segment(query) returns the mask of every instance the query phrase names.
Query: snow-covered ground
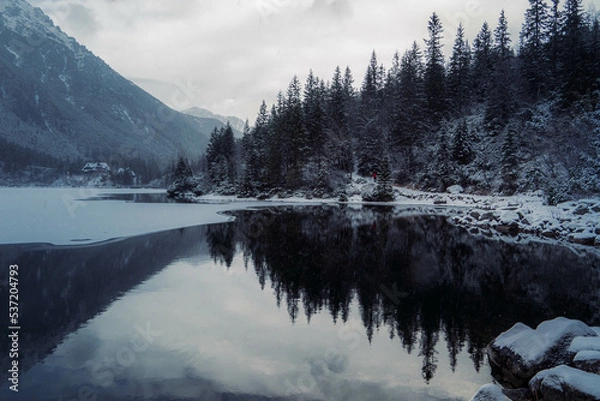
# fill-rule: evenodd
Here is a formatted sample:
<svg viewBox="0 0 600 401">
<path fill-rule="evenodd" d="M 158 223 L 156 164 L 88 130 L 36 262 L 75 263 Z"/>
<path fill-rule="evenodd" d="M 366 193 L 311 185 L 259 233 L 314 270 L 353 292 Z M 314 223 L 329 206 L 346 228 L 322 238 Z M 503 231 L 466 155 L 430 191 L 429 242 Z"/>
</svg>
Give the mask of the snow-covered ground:
<svg viewBox="0 0 600 401">
<path fill-rule="evenodd" d="M 396 200 L 386 205 L 419 206 L 424 213 L 447 216 L 457 225 L 469 228 L 470 232 L 475 235 L 494 236 L 513 241 L 526 241 L 559 242 L 577 245 L 600 247 L 600 197 L 567 202 L 554 206 L 546 204 L 543 192 L 512 196 L 484 196 L 463 194 L 460 186 L 449 187 L 448 193 L 432 193 L 396 187 L 394 189 Z M 365 204 L 360 194 L 371 184 L 364 183 L 355 183 L 349 187 L 352 194 L 348 200 L 348 204 Z M 298 197 L 284 198 L 286 202 L 299 203 L 316 201 Z M 337 199 L 318 199 L 322 203 L 337 203 Z M 225 199 L 225 197 L 207 196 L 197 199 Z"/>
<path fill-rule="evenodd" d="M 68 245 L 99 242 L 119 238 L 191 226 L 230 221 L 231 217 L 221 213 L 225 211 L 277 204 L 308 204 L 337 203 L 337 199 L 306 199 L 301 197 L 277 198 L 262 201 L 223 196 L 211 195 L 195 198 L 196 204 L 134 203 L 114 200 L 97 202 L 90 199 L 106 194 L 131 193 L 165 193 L 161 190 L 44 188 L 0 188 L 0 244 L 35 243 L 49 243 L 59 245 Z M 424 213 L 448 216 L 455 224 L 468 227 L 474 235 L 497 236 L 516 241 L 538 240 L 600 246 L 600 199 L 587 199 L 550 206 L 545 205 L 541 194 L 522 195 L 511 197 L 482 196 L 461 194 L 459 188 L 452 188 L 452 193 L 429 193 L 395 187 L 396 201 L 387 205 L 403 205 L 408 213 Z M 355 193 L 349 197 L 348 205 L 364 205 L 359 192 L 369 183 L 356 185 Z"/>
</svg>

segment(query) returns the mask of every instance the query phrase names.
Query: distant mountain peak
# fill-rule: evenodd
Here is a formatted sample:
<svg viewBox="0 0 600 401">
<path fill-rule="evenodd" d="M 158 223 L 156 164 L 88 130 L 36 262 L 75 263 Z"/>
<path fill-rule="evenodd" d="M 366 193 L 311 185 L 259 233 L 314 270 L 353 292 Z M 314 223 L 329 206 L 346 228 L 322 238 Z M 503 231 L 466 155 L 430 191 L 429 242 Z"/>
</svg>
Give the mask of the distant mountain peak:
<svg viewBox="0 0 600 401">
<path fill-rule="evenodd" d="M 209 110 L 203 108 L 197 107 L 193 107 L 188 109 L 181 111 L 182 113 L 197 117 L 204 118 L 212 118 L 220 121 L 225 124 L 229 122 L 229 123 L 233 129 L 241 133 L 244 130 L 245 122 L 241 119 L 235 116 L 224 116 L 214 113 Z"/>
</svg>

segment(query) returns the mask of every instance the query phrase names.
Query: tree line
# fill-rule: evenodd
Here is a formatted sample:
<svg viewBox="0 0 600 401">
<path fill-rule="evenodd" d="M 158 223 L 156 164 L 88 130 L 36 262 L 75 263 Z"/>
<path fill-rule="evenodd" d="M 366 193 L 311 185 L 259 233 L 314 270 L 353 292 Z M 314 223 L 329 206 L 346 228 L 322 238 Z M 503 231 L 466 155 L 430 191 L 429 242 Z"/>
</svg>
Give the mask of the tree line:
<svg viewBox="0 0 600 401">
<path fill-rule="evenodd" d="M 484 22 L 476 37 L 470 42 L 462 25 L 458 25 L 450 57 L 446 61 L 442 48 L 444 29 L 438 15 L 434 12 L 427 23 L 428 36 L 422 45 L 415 41 L 403 54 L 396 53 L 389 68 L 381 64 L 374 50 L 360 87 L 355 89 L 352 70 L 337 67 L 328 82 L 310 72 L 304 86 L 295 75 L 285 92 L 279 92 L 276 103 L 269 107 L 263 100 L 253 127 L 246 126 L 242 139 L 235 141 L 230 126 L 214 131 L 204 160 L 201 166 L 208 183 L 214 188 L 245 196 L 254 196 L 280 191 L 304 190 L 316 196 L 330 195 L 340 191 L 352 171 L 366 177 L 376 173 L 388 183 L 416 184 L 428 189 L 442 189 L 454 183 L 467 183 L 473 171 L 486 169 L 482 154 L 488 142 L 502 140 L 492 173 L 501 176 L 501 189 L 506 192 L 515 191 L 519 174 L 519 150 L 526 139 L 511 123 L 533 119 L 531 110 L 543 102 L 550 102 L 553 115 L 570 116 L 597 110 L 600 103 L 600 26 L 598 17 L 583 11 L 581 0 L 566 0 L 562 8 L 558 1 L 530 0 L 519 38 L 511 37 L 505 12 L 501 11 L 495 28 Z M 480 125 L 473 124 L 473 116 L 479 116 Z"/>
</svg>

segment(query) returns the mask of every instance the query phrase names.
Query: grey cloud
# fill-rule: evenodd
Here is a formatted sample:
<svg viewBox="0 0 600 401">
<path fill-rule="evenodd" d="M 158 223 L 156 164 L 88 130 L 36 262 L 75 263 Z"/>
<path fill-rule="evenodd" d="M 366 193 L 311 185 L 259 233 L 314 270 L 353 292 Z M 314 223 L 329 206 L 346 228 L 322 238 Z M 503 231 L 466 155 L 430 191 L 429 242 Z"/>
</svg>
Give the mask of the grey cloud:
<svg viewBox="0 0 600 401">
<path fill-rule="evenodd" d="M 80 4 L 71 4 L 67 15 L 65 21 L 69 27 L 73 29 L 75 33 L 84 37 L 88 37 L 97 33 L 98 30 L 101 29 L 101 25 L 96 18 L 92 10 Z"/>
<path fill-rule="evenodd" d="M 310 9 L 312 13 L 317 13 L 322 16 L 344 18 L 351 17 L 353 14 L 353 8 L 349 0 L 314 0 L 312 5 Z"/>
</svg>

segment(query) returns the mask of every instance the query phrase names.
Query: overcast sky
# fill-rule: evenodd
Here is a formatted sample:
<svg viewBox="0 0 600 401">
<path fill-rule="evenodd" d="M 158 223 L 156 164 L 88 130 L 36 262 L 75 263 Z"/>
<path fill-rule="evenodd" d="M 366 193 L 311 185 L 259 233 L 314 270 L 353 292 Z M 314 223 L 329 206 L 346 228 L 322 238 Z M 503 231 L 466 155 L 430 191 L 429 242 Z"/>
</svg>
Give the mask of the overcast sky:
<svg viewBox="0 0 600 401">
<path fill-rule="evenodd" d="M 329 80 L 336 66 L 349 66 L 354 74 L 356 86 L 360 85 L 373 49 L 377 52 L 379 61 L 389 68 L 394 51 L 404 52 L 415 39 L 422 47 L 428 19 L 434 10 L 440 15 L 445 29 L 445 53 L 449 54 L 458 22 L 462 21 L 471 42 L 486 19 L 495 28 L 500 10 L 504 7 L 512 33 L 513 44 L 518 43 L 518 33 L 528 4 L 527 0 L 513 0 L 502 3 L 494 0 L 165 0 L 29 0 L 33 5 L 41 7 L 66 33 L 74 37 L 125 77 L 132 80 L 170 106 L 178 110 L 198 106 L 223 115 L 236 115 L 253 123 L 262 100 L 273 103 L 278 91 L 286 89 L 292 77 L 297 74 L 303 83 L 310 68 L 322 79 Z M 586 0 L 586 8 L 594 1 Z"/>
</svg>

